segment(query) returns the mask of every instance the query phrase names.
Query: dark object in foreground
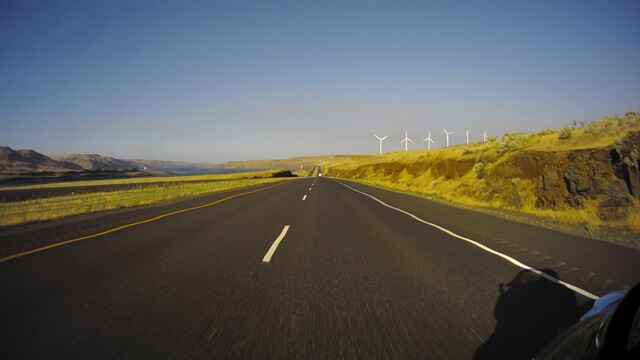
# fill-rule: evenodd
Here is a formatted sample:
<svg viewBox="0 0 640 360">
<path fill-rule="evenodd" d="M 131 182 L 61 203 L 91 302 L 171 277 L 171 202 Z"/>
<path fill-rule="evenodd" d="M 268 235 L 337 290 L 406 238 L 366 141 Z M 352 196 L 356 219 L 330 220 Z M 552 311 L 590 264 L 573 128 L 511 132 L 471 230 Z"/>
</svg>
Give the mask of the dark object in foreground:
<svg viewBox="0 0 640 360">
<path fill-rule="evenodd" d="M 508 283 L 499 285 L 499 296 L 494 309 L 494 315 L 497 320 L 495 330 L 475 352 L 473 360 L 530 360 L 550 343 L 554 338 L 579 321 L 581 315 L 591 307 L 592 303 L 579 304 L 574 292 L 563 286 L 559 286 L 553 282 L 533 272 L 526 270 L 522 270 Z M 558 274 L 551 269 L 542 269 L 543 273 L 552 278 L 559 280 Z"/>
<path fill-rule="evenodd" d="M 273 174 L 272 177 L 276 178 L 289 177 L 297 177 L 298 175 L 293 174 L 291 171 L 287 170 L 282 170 L 284 171 L 280 171 Z"/>
<path fill-rule="evenodd" d="M 640 359 L 640 282 L 627 293 L 620 291 L 607 294 L 595 302 L 592 309 L 581 317 L 580 322 L 558 336 L 535 358 L 539 360 L 572 359 L 586 360 L 605 359 Z"/>
</svg>

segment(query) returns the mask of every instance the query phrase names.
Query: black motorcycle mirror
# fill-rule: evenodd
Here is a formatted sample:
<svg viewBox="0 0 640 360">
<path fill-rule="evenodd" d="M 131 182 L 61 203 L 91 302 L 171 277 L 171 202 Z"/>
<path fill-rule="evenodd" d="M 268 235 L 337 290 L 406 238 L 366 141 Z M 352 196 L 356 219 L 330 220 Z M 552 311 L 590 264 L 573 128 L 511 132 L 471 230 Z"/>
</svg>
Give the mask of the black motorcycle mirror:
<svg viewBox="0 0 640 360">
<path fill-rule="evenodd" d="M 601 353 L 604 356 L 611 355 L 607 358 L 614 358 L 618 355 L 626 356 L 630 359 L 640 359 L 640 283 L 628 292 L 626 296 L 622 299 L 615 310 L 605 331 L 603 349 Z"/>
<path fill-rule="evenodd" d="M 580 322 L 556 337 L 536 358 L 537 360 L 572 359 L 580 360 L 629 359 L 640 360 L 640 283 L 627 292 L 616 291 L 603 296 L 595 302 L 591 310 L 586 313 L 581 317 Z"/>
</svg>

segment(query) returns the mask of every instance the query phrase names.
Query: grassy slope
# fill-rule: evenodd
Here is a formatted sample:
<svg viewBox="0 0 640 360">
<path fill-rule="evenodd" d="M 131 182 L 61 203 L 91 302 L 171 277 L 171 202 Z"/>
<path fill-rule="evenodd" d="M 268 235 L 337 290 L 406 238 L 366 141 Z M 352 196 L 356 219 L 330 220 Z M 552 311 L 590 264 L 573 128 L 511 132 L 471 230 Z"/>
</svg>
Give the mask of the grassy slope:
<svg viewBox="0 0 640 360">
<path fill-rule="evenodd" d="M 479 179 L 477 168 L 453 177 L 444 176 L 436 168 L 440 165 L 452 166 L 473 164 L 484 161 L 484 171 L 489 173 L 503 165 L 511 163 L 524 153 L 538 152 L 552 156 L 566 152 L 594 149 L 608 149 L 616 146 L 615 142 L 633 132 L 640 131 L 640 116 L 630 116 L 622 118 L 610 118 L 574 129 L 568 139 L 560 139 L 560 130 L 546 130 L 536 134 L 506 134 L 501 141 L 470 144 L 428 151 L 420 150 L 369 156 L 359 156 L 333 161 L 321 162 L 329 176 L 349 178 L 392 189 L 433 196 L 461 205 L 512 210 L 563 223 L 588 224 L 591 231 L 603 226 L 621 227 L 640 233 L 640 203 L 635 198 L 626 220 L 602 220 L 599 213 L 600 199 L 586 199 L 581 207 L 565 207 L 561 209 L 543 209 L 536 207 L 537 179 L 506 178 L 489 181 Z M 512 205 L 514 195 L 521 201 L 517 206 Z"/>
</svg>

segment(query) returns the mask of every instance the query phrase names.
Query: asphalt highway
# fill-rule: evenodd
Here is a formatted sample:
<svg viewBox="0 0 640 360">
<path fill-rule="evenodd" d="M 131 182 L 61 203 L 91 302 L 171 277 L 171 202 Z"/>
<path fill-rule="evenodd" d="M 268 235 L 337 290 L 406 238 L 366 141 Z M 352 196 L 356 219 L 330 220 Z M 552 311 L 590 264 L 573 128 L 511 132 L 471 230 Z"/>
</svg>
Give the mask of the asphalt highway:
<svg viewBox="0 0 640 360">
<path fill-rule="evenodd" d="M 0 359 L 90 358 L 95 359 L 302 359 L 365 358 L 478 359 L 529 359 L 557 334 L 576 322 L 596 297 L 614 290 L 624 289 L 640 281 L 640 254 L 638 250 L 522 224 L 345 181 L 322 178 L 307 178 L 225 192 L 164 206 L 109 213 L 0 235 Z"/>
</svg>

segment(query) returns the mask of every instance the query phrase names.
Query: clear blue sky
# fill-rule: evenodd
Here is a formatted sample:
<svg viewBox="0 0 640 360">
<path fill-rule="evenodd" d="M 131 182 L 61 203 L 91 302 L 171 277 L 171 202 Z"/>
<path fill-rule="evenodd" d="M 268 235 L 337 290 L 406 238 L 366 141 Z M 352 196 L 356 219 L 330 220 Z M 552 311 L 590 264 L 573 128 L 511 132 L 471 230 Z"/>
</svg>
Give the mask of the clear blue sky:
<svg viewBox="0 0 640 360">
<path fill-rule="evenodd" d="M 0 1 L 0 145 L 33 149 L 50 155 L 70 153 L 97 153 L 114 157 L 217 162 L 248 159 L 281 158 L 305 155 L 377 153 L 378 143 L 373 134 L 391 136 L 385 142 L 385 151 L 401 150 L 405 129 L 413 140 L 412 149 L 427 149 L 423 140 L 431 130 L 437 147 L 444 145 L 443 127 L 454 132 L 452 143 L 463 143 L 466 128 L 474 141 L 485 128 L 490 135 L 561 127 L 575 120 L 594 120 L 640 108 L 640 1 L 275 1 L 18 1 Z"/>
</svg>

